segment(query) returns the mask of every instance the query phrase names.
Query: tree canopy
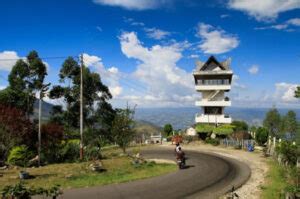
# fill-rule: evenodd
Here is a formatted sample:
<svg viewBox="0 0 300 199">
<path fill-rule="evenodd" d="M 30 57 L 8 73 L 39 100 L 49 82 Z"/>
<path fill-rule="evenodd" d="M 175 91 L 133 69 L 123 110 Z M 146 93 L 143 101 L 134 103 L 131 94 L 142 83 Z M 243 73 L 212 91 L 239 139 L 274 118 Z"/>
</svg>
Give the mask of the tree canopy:
<svg viewBox="0 0 300 199">
<path fill-rule="evenodd" d="M 271 110 L 267 112 L 265 118 L 263 122 L 264 127 L 268 130 L 271 136 L 276 136 L 278 138 L 281 127 L 281 117 L 277 109 L 276 108 L 272 108 Z"/>
<path fill-rule="evenodd" d="M 164 133 L 168 136 L 173 132 L 173 128 L 171 124 L 167 123 L 169 124 L 165 124 L 163 130 Z"/>
<path fill-rule="evenodd" d="M 40 91 L 43 86 L 44 80 L 47 74 L 47 68 L 43 61 L 39 57 L 38 53 L 36 51 L 32 51 L 27 55 L 26 60 L 20 59 L 16 62 L 8 76 L 8 80 L 9 84 L 7 88 L 1 91 L 0 92 L 0 99 L 1 103 L 17 108 L 25 112 L 27 116 L 33 113 L 33 108 L 35 100 L 36 93 Z"/>
</svg>

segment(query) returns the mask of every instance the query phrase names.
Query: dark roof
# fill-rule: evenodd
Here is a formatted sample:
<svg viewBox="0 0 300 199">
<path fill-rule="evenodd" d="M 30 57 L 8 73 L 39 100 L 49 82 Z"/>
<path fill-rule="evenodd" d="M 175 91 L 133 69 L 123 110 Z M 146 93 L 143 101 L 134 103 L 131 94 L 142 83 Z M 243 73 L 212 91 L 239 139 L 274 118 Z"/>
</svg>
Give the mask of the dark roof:
<svg viewBox="0 0 300 199">
<path fill-rule="evenodd" d="M 209 59 L 197 70 L 203 71 L 207 69 L 205 68 L 208 68 L 211 64 L 215 64 L 223 70 L 230 70 L 228 61 L 225 61 L 220 63 L 214 56 L 210 56 Z"/>
</svg>

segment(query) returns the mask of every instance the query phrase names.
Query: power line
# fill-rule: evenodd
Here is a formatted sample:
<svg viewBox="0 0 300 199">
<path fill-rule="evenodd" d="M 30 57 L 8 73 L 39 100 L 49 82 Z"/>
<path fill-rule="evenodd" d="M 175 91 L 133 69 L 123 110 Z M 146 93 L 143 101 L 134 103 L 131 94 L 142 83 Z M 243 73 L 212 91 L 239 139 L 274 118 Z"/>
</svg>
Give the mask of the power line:
<svg viewBox="0 0 300 199">
<path fill-rule="evenodd" d="M 62 59 L 70 57 L 74 58 L 78 58 L 78 56 L 58 56 L 56 57 L 38 57 L 42 60 L 57 59 Z M 27 58 L 19 58 L 17 59 L 0 59 L 0 61 L 14 61 L 23 60 Z"/>
</svg>

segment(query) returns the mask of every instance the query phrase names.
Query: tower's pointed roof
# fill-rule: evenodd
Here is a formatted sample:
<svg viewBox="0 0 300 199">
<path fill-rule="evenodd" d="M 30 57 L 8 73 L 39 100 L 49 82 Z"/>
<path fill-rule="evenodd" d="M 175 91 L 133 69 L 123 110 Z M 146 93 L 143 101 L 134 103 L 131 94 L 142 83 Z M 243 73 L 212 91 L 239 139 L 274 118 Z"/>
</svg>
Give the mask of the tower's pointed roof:
<svg viewBox="0 0 300 199">
<path fill-rule="evenodd" d="M 222 71 L 223 70 L 230 70 L 230 65 L 229 67 L 231 59 L 230 58 L 227 60 L 220 63 L 214 56 L 210 56 L 208 60 L 204 63 L 199 61 L 196 63 L 197 67 L 196 71 L 202 71 L 207 70 L 205 69 L 212 67 L 210 66 L 215 65 L 215 67 L 220 67 Z"/>
</svg>

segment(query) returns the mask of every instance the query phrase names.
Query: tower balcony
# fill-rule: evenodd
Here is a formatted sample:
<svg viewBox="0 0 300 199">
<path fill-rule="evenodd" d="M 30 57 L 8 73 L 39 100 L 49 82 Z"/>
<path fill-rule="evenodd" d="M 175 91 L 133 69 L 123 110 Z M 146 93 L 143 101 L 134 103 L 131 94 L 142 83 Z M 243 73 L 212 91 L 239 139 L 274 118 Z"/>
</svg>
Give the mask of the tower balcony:
<svg viewBox="0 0 300 199">
<path fill-rule="evenodd" d="M 195 90 L 198 91 L 203 91 L 216 90 L 220 90 L 229 91 L 231 89 L 231 85 L 229 84 L 221 84 L 217 85 L 203 84 L 198 84 L 195 86 Z"/>
<path fill-rule="evenodd" d="M 231 101 L 229 100 L 225 100 L 225 99 L 217 101 L 211 101 L 203 99 L 200 101 L 196 101 L 195 104 L 197 106 L 210 106 L 214 107 L 218 106 L 223 107 L 231 106 Z"/>
<path fill-rule="evenodd" d="M 230 124 L 232 122 L 232 118 L 230 116 L 222 114 L 223 115 L 216 115 L 210 114 L 212 115 L 208 114 L 210 115 L 202 114 L 196 114 L 195 118 L 195 122 L 198 123 L 205 123 L 209 124 L 209 123 L 226 124 Z"/>
</svg>

